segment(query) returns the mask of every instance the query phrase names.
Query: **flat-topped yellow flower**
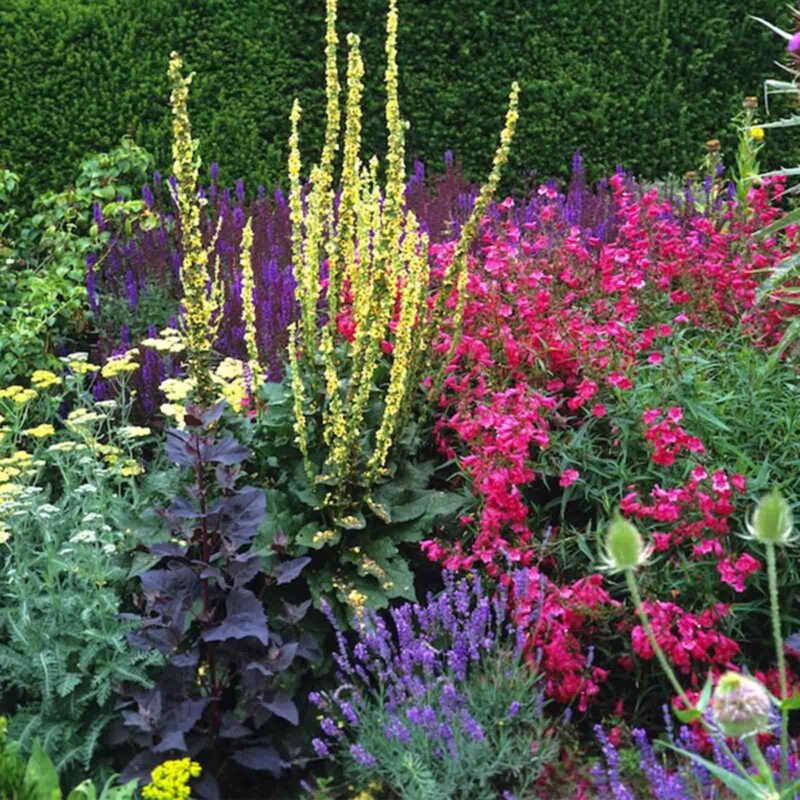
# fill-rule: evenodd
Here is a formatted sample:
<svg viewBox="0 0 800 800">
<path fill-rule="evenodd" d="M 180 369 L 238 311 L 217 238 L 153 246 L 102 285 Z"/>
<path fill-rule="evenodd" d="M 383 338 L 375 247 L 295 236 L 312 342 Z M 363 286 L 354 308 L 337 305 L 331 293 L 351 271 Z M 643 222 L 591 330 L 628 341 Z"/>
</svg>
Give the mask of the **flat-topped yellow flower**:
<svg viewBox="0 0 800 800">
<path fill-rule="evenodd" d="M 96 372 L 100 370 L 100 367 L 94 364 L 82 361 L 76 361 L 69 364 L 69 367 L 72 372 L 78 375 L 83 375 Z"/>
<path fill-rule="evenodd" d="M 151 434 L 151 428 L 146 426 L 138 426 L 130 425 L 128 426 L 124 426 L 118 430 L 121 437 L 129 439 L 146 437 Z"/>
<path fill-rule="evenodd" d="M 54 435 L 55 430 L 52 424 L 47 423 L 43 423 L 39 425 L 22 431 L 24 434 L 35 438 L 42 439 Z"/>
<path fill-rule="evenodd" d="M 103 414 L 83 408 L 73 410 L 69 413 L 65 424 L 69 427 L 81 426 L 106 419 Z"/>
<path fill-rule="evenodd" d="M 35 370 L 31 377 L 31 382 L 33 386 L 40 389 L 62 384 L 62 380 L 59 376 L 48 370 Z"/>
<path fill-rule="evenodd" d="M 113 357 L 107 361 L 101 370 L 101 374 L 104 378 L 111 379 L 125 373 L 129 373 L 139 369 L 140 364 L 132 360 L 138 353 L 138 349 L 134 348 L 120 355 Z"/>
</svg>

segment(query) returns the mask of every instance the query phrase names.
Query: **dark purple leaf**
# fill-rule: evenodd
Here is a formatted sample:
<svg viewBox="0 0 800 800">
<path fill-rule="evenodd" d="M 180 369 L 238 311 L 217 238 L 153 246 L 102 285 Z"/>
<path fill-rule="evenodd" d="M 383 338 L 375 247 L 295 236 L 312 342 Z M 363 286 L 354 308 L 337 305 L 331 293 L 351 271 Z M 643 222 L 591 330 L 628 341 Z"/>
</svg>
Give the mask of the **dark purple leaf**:
<svg viewBox="0 0 800 800">
<path fill-rule="evenodd" d="M 249 553 L 244 553 L 232 560 L 228 567 L 228 574 L 237 587 L 244 586 L 254 579 L 261 572 L 262 566 L 262 560 L 257 554 Z"/>
<path fill-rule="evenodd" d="M 226 438 L 212 445 L 207 449 L 205 457 L 206 461 L 222 464 L 226 466 L 230 466 L 241 463 L 251 456 L 251 451 L 246 448 L 242 445 L 233 437 L 226 437 Z"/>
<path fill-rule="evenodd" d="M 302 571 L 311 561 L 311 557 L 300 557 L 279 564 L 275 570 L 274 575 L 278 585 L 289 583 L 298 577 Z"/>
<path fill-rule="evenodd" d="M 170 663 L 176 667 L 180 668 L 195 667 L 199 661 L 199 652 L 197 648 L 195 648 L 188 652 L 176 655 L 172 658 Z"/>
<path fill-rule="evenodd" d="M 266 646 L 269 640 L 269 635 L 267 627 L 267 618 L 261 603 L 251 591 L 245 589 L 237 588 L 230 592 L 226 601 L 226 608 L 227 616 L 220 624 L 203 632 L 203 639 L 208 642 L 253 637 L 257 639 Z"/>
<path fill-rule="evenodd" d="M 238 751 L 232 755 L 232 760 L 241 765 L 252 770 L 267 771 L 271 772 L 276 778 L 280 776 L 281 772 L 281 759 L 274 747 L 253 747 Z"/>
<path fill-rule="evenodd" d="M 241 723 L 230 711 L 223 715 L 220 733 L 220 737 L 232 739 L 241 738 L 249 735 L 253 732 Z"/>
<path fill-rule="evenodd" d="M 164 727 L 170 731 L 178 731 L 182 733 L 188 733 L 197 723 L 210 702 L 208 698 L 200 698 L 187 700 L 176 704 L 169 708 L 164 717 L 163 723 Z"/>
<path fill-rule="evenodd" d="M 177 497 L 172 503 L 166 511 L 166 516 L 178 519 L 194 519 L 200 516 L 199 510 L 187 499 L 183 497 Z"/>
<path fill-rule="evenodd" d="M 249 543 L 254 537 L 260 524 L 266 516 L 266 497 L 263 491 L 255 487 L 244 487 L 235 495 L 225 500 L 223 504 L 221 524 L 223 535 L 237 546 Z"/>
<path fill-rule="evenodd" d="M 186 743 L 184 737 L 183 732 L 175 730 L 167 732 L 159 743 L 152 747 L 153 753 L 162 753 L 177 750 L 182 752 L 186 752 Z"/>
<path fill-rule="evenodd" d="M 263 701 L 263 706 L 274 714 L 286 720 L 292 724 L 297 725 L 299 720 L 297 707 L 286 692 L 277 692 L 271 701 Z"/>
<path fill-rule="evenodd" d="M 196 440 L 194 435 L 177 429 L 169 429 L 166 434 L 165 451 L 169 459 L 180 466 L 191 467 L 196 464 L 197 458 Z"/>
<path fill-rule="evenodd" d="M 165 569 L 150 570 L 141 574 L 140 578 L 143 591 L 147 594 L 158 595 L 169 598 L 186 599 L 191 600 L 200 587 L 199 581 L 194 571 L 188 567 L 182 566 Z"/>
<path fill-rule="evenodd" d="M 220 800 L 221 796 L 218 784 L 213 775 L 209 772 L 204 770 L 200 777 L 192 780 L 191 784 L 192 788 L 192 793 L 197 795 L 202 800 Z"/>
<path fill-rule="evenodd" d="M 319 662 L 322 658 L 322 653 L 316 639 L 306 632 L 300 634 L 298 645 L 297 655 L 312 663 Z"/>
<path fill-rule="evenodd" d="M 181 558 L 186 555 L 186 547 L 169 542 L 168 542 L 154 544 L 147 549 L 151 554 L 162 557 Z"/>
<path fill-rule="evenodd" d="M 311 605 L 312 600 L 308 600 L 298 605 L 291 604 L 285 601 L 283 603 L 283 612 L 279 618 L 288 623 L 294 625 L 299 623 L 306 615 Z"/>
</svg>

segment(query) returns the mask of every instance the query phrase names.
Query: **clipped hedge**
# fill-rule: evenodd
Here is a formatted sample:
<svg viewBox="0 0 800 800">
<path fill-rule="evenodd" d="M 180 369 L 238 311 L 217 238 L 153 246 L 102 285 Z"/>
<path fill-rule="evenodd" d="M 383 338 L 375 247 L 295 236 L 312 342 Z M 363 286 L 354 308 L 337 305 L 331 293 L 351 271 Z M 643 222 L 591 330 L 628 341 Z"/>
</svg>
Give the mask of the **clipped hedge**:
<svg viewBox="0 0 800 800">
<path fill-rule="evenodd" d="M 781 41 L 746 17 L 753 12 L 789 25 L 783 0 L 401 0 L 400 59 L 404 112 L 411 123 L 408 149 L 436 167 L 448 147 L 462 160 L 470 177 L 485 173 L 493 152 L 510 83 L 518 77 L 524 93 L 512 167 L 515 173 L 564 174 L 577 147 L 599 173 L 620 163 L 649 178 L 694 167 L 707 137 L 725 137 L 728 121 L 746 94 L 759 94 L 762 80 L 774 72 L 773 59 L 780 57 Z M 302 132 L 309 156 L 321 142 L 323 0 L 5 0 L 0 6 L 0 164 L 21 173 L 28 194 L 62 186 L 74 177 L 79 159 L 89 151 L 109 149 L 128 131 L 165 166 L 169 164 L 168 53 L 175 47 L 196 74 L 191 107 L 204 161 L 218 160 L 224 183 L 240 177 L 269 185 L 283 174 L 291 97 L 299 95 L 308 112 Z M 382 108 L 383 29 L 386 0 L 340 0 L 340 29 L 360 32 L 368 71 L 366 151 L 383 149 Z"/>
</svg>

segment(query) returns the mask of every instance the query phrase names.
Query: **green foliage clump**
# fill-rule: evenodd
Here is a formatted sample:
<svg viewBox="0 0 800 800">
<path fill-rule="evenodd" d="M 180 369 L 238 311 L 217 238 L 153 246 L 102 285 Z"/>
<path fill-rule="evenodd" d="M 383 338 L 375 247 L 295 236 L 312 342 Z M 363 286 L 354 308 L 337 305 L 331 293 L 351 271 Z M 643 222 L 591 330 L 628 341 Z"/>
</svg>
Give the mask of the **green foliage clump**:
<svg viewBox="0 0 800 800">
<path fill-rule="evenodd" d="M 150 429 L 127 425 L 129 406 L 124 400 L 94 404 L 84 376 L 37 373 L 38 389 L 4 391 L 0 406 L 6 425 L 0 438 L 0 711 L 9 716 L 9 731 L 27 753 L 38 739 L 62 771 L 88 767 L 95 759 L 100 739 L 113 716 L 112 689 L 122 681 L 148 686 L 147 666 L 159 657 L 157 653 L 143 654 L 128 647 L 127 635 L 132 627 L 119 618 L 126 609 L 132 530 L 142 536 L 141 511 L 158 491 L 158 464 L 143 481 L 139 460 Z M 74 407 L 61 424 L 57 412 L 62 401 Z M 77 373 L 86 362 L 73 359 L 69 364 Z"/>
<path fill-rule="evenodd" d="M 0 338 L 3 344 L 0 360 L 0 380 L 17 377 L 35 365 L 47 365 L 48 356 L 57 345 L 86 329 L 86 260 L 89 254 L 102 259 L 105 247 L 117 232 L 130 234 L 135 222 L 147 223 L 139 218 L 145 210 L 145 204 L 137 197 L 141 184 L 147 179 L 152 161 L 150 155 L 127 137 L 112 152 L 93 155 L 83 159 L 75 184 L 60 192 L 47 192 L 34 201 L 32 214 L 21 218 L 15 211 L 0 212 Z M 0 207 L 9 205 L 13 192 L 18 189 L 16 176 L 6 171 L 0 191 Z M 99 209 L 101 216 L 95 216 L 95 206 Z"/>
<path fill-rule="evenodd" d="M 576 147 L 603 174 L 620 162 L 648 177 L 689 170 L 699 154 L 697 143 L 718 135 L 726 152 L 734 151 L 735 133 L 722 131 L 726 123 L 772 71 L 776 51 L 770 33 L 748 18 L 754 11 L 780 24 L 790 16 L 782 0 L 718 0 L 661 0 L 660 4 L 632 0 L 546 0 L 533 4 L 479 0 L 406 0 L 400 6 L 399 57 L 405 67 L 399 91 L 410 125 L 406 149 L 435 165 L 449 147 L 464 161 L 469 178 L 486 174 L 491 156 L 486 148 L 505 105 L 508 85 L 517 78 L 521 85 L 520 122 L 512 165 L 516 175 L 533 169 L 540 174 L 564 174 Z M 166 63 L 171 50 L 181 51 L 189 67 L 203 71 L 194 88 L 195 126 L 204 162 L 219 158 L 224 183 L 244 175 L 251 184 L 276 180 L 285 173 L 287 132 L 286 97 L 298 96 L 303 107 L 315 107 L 324 100 L 317 78 L 323 67 L 324 2 L 218 0 L 187 3 L 173 0 L 6 0 L 0 10 L 0 163 L 20 174 L 29 196 L 66 182 L 85 152 L 108 149 L 129 131 L 165 167 L 170 161 L 170 116 L 162 98 L 167 95 Z M 344 0 L 339 11 L 342 24 L 360 35 L 368 74 L 382 61 L 384 0 Z M 365 79 L 365 153 L 383 152 L 380 75 Z M 316 150 L 322 145 L 322 127 L 309 123 L 301 132 L 304 142 Z"/>
</svg>

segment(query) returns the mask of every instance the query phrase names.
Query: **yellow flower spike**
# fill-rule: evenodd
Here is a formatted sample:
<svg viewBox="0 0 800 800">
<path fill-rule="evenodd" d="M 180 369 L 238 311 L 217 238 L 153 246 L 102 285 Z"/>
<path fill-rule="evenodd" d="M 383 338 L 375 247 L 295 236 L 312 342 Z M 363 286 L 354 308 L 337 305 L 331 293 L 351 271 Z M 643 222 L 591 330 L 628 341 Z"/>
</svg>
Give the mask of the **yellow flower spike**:
<svg viewBox="0 0 800 800">
<path fill-rule="evenodd" d="M 240 256 L 240 266 L 242 278 L 241 292 L 242 296 L 242 313 L 244 325 L 244 335 L 248 361 L 253 365 L 258 365 L 259 357 L 256 334 L 256 312 L 254 298 L 255 283 L 252 263 L 251 252 L 253 241 L 252 218 L 248 218 L 243 231 Z"/>
<path fill-rule="evenodd" d="M 510 150 L 518 119 L 519 86 L 516 81 L 512 84 L 506 116 L 505 125 L 501 133 L 499 146 L 494 156 L 492 169 L 486 182 L 481 188 L 469 218 L 463 228 L 451 262 L 448 266 L 431 320 L 429 330 L 432 335 L 442 322 L 445 302 L 453 286 L 458 288 L 458 303 L 452 324 L 453 334 L 448 359 L 443 363 L 449 363 L 460 340 L 466 295 L 467 267 L 467 258 L 471 244 L 477 234 L 480 222 L 499 184 L 503 168 L 508 161 Z"/>
<path fill-rule="evenodd" d="M 313 483 L 314 477 L 313 468 L 310 460 L 308 448 L 308 434 L 305 416 L 305 391 L 301 375 L 297 354 L 297 332 L 295 322 L 289 326 L 289 356 L 291 375 L 291 381 L 294 400 L 293 406 L 295 418 L 294 428 L 295 434 L 295 440 L 302 455 L 305 469 L 308 479 Z"/>
<path fill-rule="evenodd" d="M 172 86 L 170 99 L 173 118 L 173 170 L 176 180 L 175 200 L 179 212 L 183 258 L 181 277 L 184 294 L 184 312 L 181 322 L 181 341 L 186 347 L 189 376 L 196 381 L 200 403 L 208 406 L 212 401 L 212 387 L 209 358 L 221 317 L 221 304 L 220 277 L 214 280 L 210 297 L 207 288 L 220 226 L 208 247 L 203 245 L 201 223 L 201 202 L 197 192 L 199 159 L 197 140 L 193 138 L 188 110 L 188 98 L 192 75 L 184 77 L 182 73 L 183 64 L 179 55 L 174 51 L 170 56 L 169 75 Z"/>
</svg>

